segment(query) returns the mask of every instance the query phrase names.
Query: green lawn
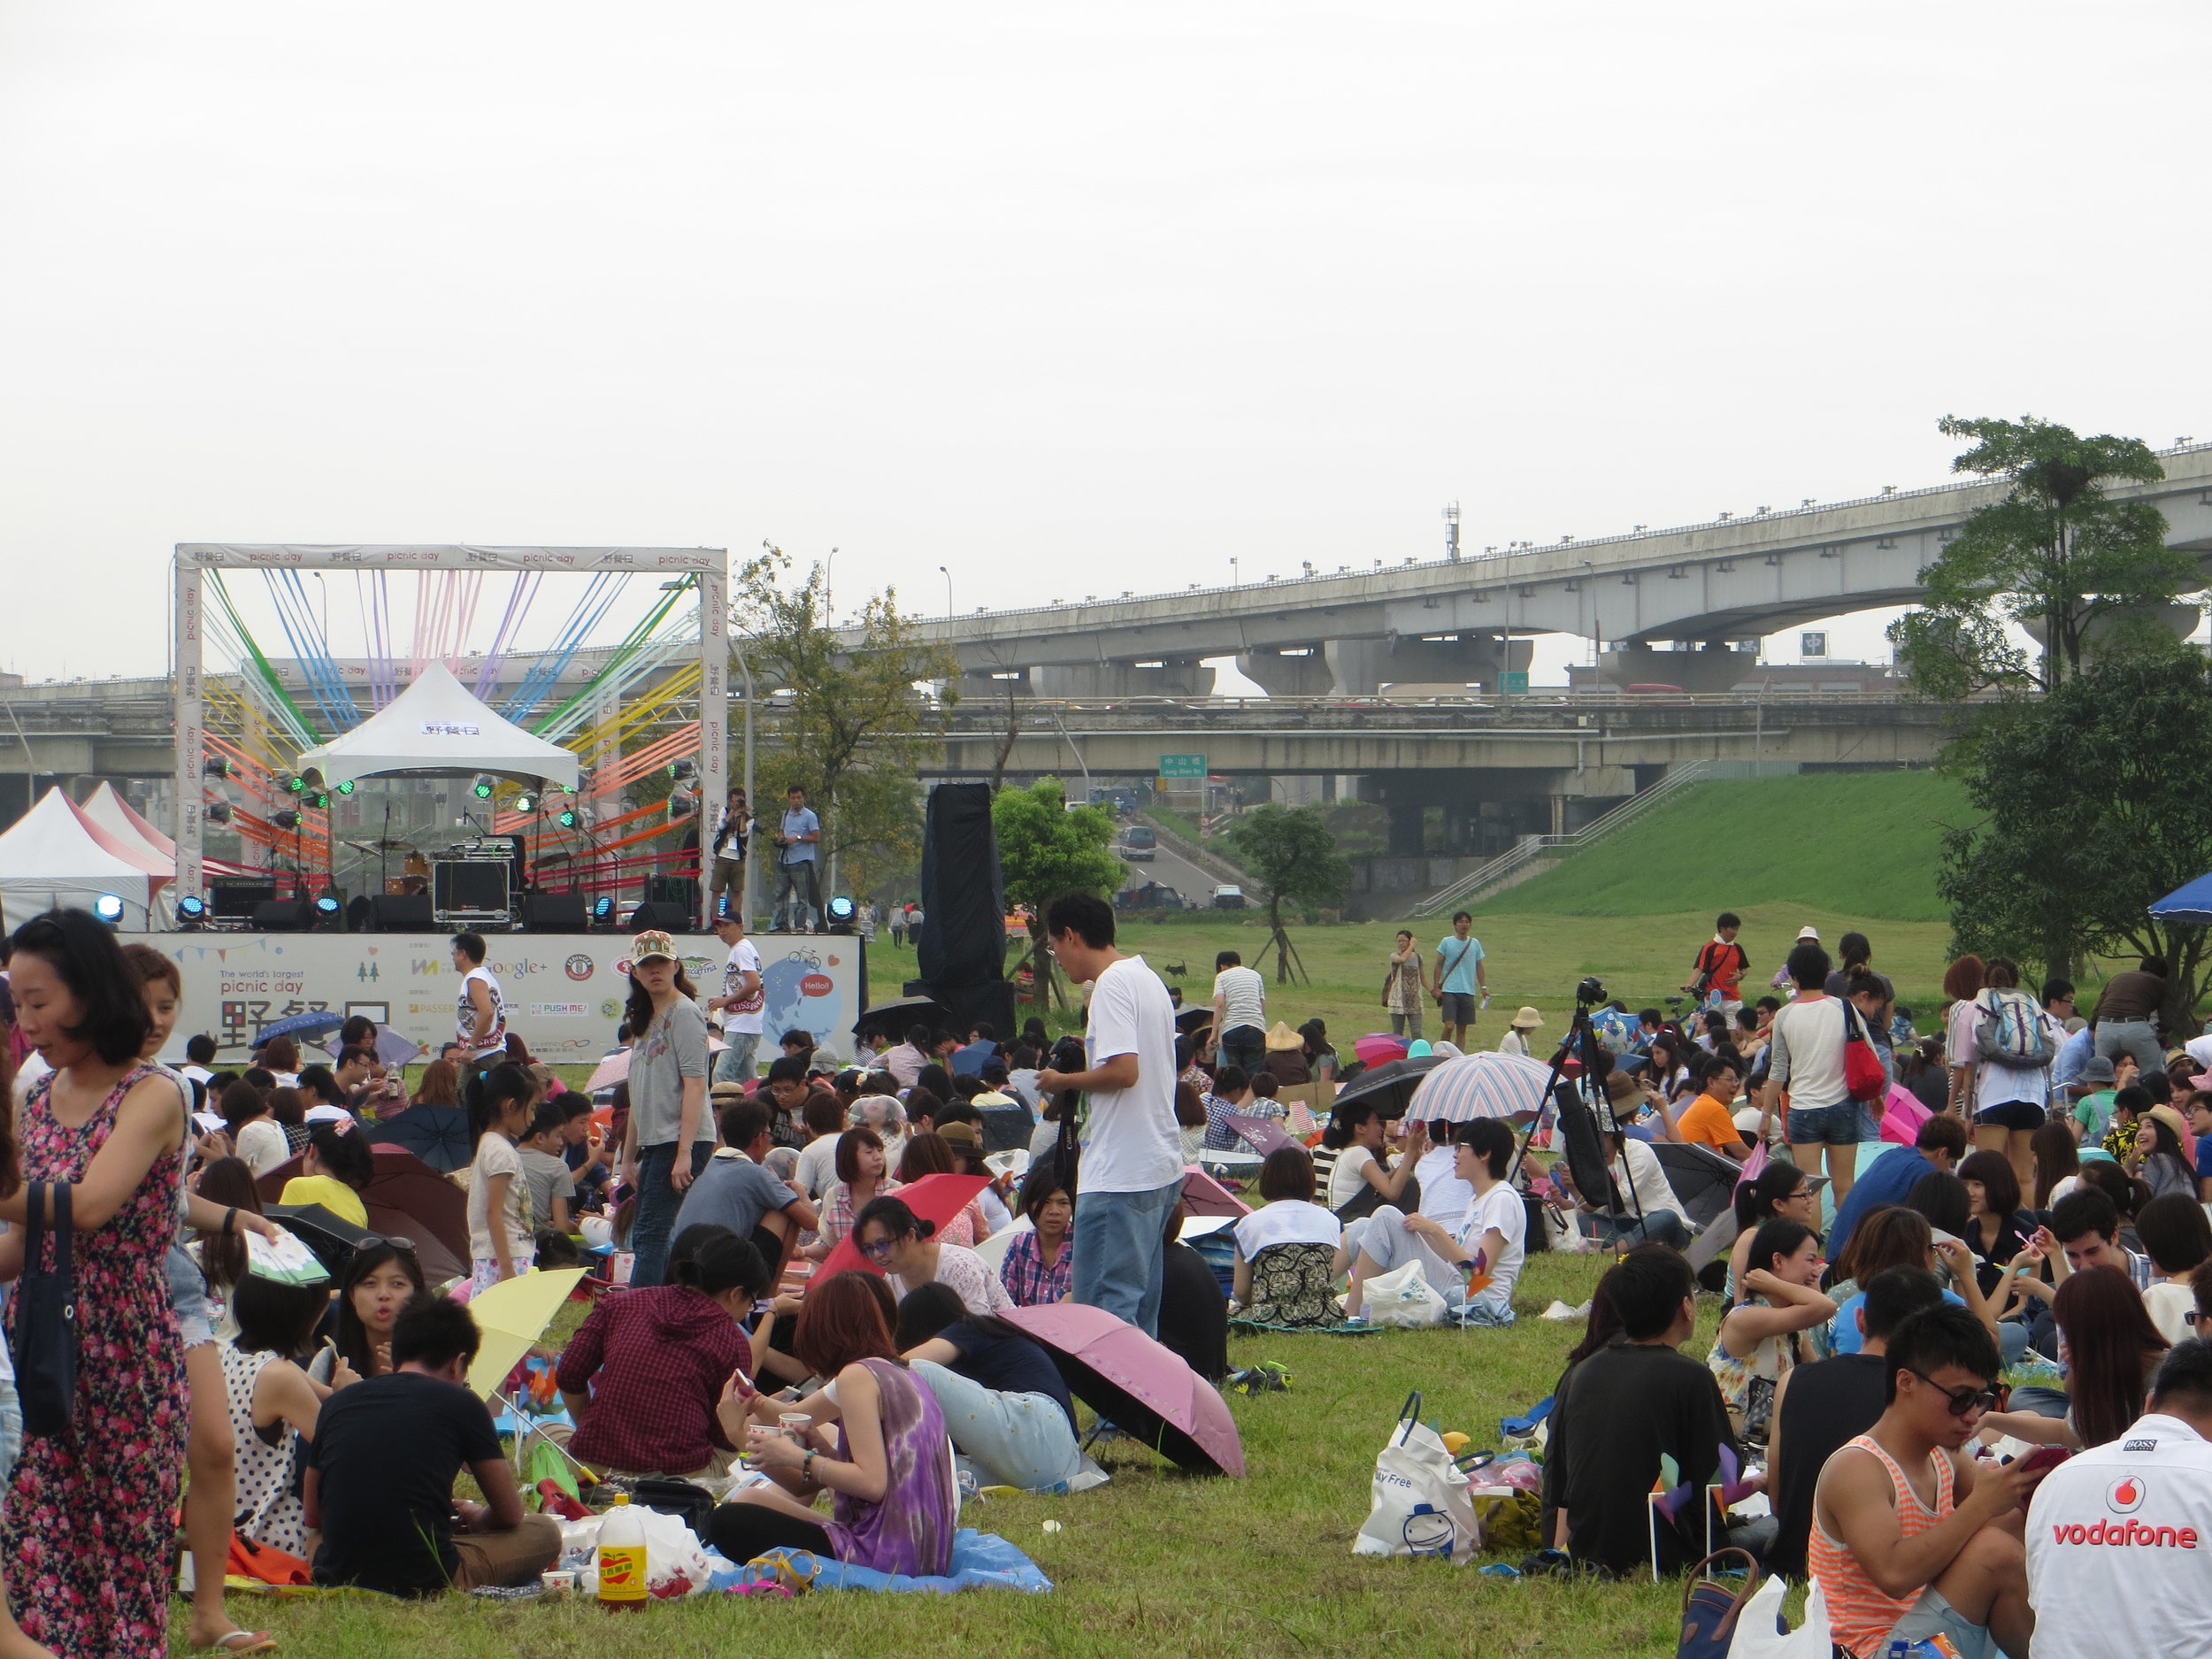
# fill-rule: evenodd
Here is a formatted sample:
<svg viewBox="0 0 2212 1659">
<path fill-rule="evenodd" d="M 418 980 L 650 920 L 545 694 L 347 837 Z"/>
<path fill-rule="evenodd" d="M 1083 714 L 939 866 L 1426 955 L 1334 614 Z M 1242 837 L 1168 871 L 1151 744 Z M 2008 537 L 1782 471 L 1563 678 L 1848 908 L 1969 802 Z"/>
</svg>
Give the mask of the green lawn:
<svg viewBox="0 0 2212 1659">
<path fill-rule="evenodd" d="M 1231 1399 L 1251 1470 L 1244 1481 L 1193 1479 L 1123 1443 L 1103 1453 L 1113 1483 L 1081 1497 L 999 1499 L 968 1508 L 964 1522 L 1014 1540 L 1056 1584 L 1048 1597 L 988 1592 L 949 1599 L 825 1594 L 787 1603 L 708 1597 L 613 1621 L 589 1605 L 495 1607 L 456 1596 L 423 1607 L 366 1598 L 234 1601 L 238 1617 L 280 1632 L 287 1652 L 336 1659 L 435 1655 L 440 1659 L 619 1659 L 730 1654 L 825 1655 L 1048 1653 L 1078 1655 L 1392 1654 L 1657 1656 L 1673 1653 L 1678 1586 L 1568 1585 L 1486 1578 L 1469 1568 L 1354 1559 L 1349 1541 L 1367 1510 L 1372 1459 L 1408 1391 L 1421 1389 L 1428 1419 L 1494 1446 L 1499 1421 L 1548 1394 L 1578 1329 L 1534 1317 L 1554 1297 L 1585 1302 L 1599 1271 L 1598 1258 L 1536 1256 L 1519 1285 L 1520 1323 L 1509 1331 L 1395 1333 L 1363 1339 L 1272 1337 L 1233 1340 L 1233 1363 L 1279 1359 L 1294 1372 L 1292 1393 Z M 1695 1353 L 1709 1344 L 1716 1305 L 1709 1302 Z M 180 1618 L 172 1645 L 184 1651 Z"/>
</svg>

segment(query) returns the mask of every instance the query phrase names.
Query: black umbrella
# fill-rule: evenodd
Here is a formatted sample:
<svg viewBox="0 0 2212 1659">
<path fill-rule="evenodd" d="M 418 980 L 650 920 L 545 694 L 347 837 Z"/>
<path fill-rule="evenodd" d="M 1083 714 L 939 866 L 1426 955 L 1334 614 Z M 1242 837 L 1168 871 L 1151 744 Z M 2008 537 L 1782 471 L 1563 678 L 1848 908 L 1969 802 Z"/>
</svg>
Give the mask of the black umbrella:
<svg viewBox="0 0 2212 1659">
<path fill-rule="evenodd" d="M 1189 1035 L 1210 1025 L 1213 1018 L 1213 1010 L 1210 1003 L 1188 1004 L 1178 1010 L 1175 1016 L 1175 1023 L 1179 1034 Z"/>
<path fill-rule="evenodd" d="M 872 1004 L 858 1016 L 853 1029 L 857 1037 L 876 1035 L 902 1038 L 908 1027 L 918 1024 L 935 1029 L 950 1027 L 951 1015 L 942 1003 L 930 996 L 908 996 Z"/>
<path fill-rule="evenodd" d="M 1733 1190 L 1742 1173 L 1740 1164 L 1708 1147 L 1694 1143 L 1653 1141 L 1650 1146 L 1676 1197 L 1681 1201 L 1686 1218 L 1695 1226 L 1703 1227 L 1732 1204 Z"/>
<path fill-rule="evenodd" d="M 1331 1109 L 1334 1114 L 1353 1102 L 1372 1101 L 1386 1119 L 1404 1118 L 1414 1092 L 1425 1075 L 1453 1056 L 1431 1055 L 1394 1060 L 1364 1069 L 1336 1094 Z"/>
<path fill-rule="evenodd" d="M 265 1213 L 299 1238 L 334 1279 L 344 1271 L 359 1240 L 367 1235 L 367 1231 L 350 1223 L 321 1204 L 293 1205 L 272 1204 Z"/>
<path fill-rule="evenodd" d="M 449 1173 L 470 1165 L 474 1153 L 465 1109 L 419 1103 L 371 1126 L 365 1132 L 370 1144 L 397 1147 L 410 1152 L 437 1171 Z"/>
</svg>

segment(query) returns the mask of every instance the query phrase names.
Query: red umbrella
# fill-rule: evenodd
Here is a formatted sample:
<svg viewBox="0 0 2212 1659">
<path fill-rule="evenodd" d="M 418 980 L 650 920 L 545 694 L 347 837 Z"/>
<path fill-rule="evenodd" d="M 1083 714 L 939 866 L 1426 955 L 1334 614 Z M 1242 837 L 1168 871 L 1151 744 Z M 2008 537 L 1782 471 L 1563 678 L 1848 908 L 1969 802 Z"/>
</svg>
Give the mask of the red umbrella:
<svg viewBox="0 0 2212 1659">
<path fill-rule="evenodd" d="M 1221 1395 L 1174 1353 L 1126 1322 L 1101 1309 L 1069 1302 L 1010 1309 L 1004 1315 L 1049 1350 L 1071 1393 L 1133 1437 L 1143 1440 L 1183 1468 L 1240 1478 L 1245 1474 L 1244 1455 L 1233 1419 Z"/>
<path fill-rule="evenodd" d="M 1198 1167 L 1187 1167 L 1182 1199 L 1187 1213 L 1191 1216 L 1224 1216 L 1240 1217 L 1251 1213 L 1251 1209 Z"/>
<path fill-rule="evenodd" d="M 373 1228 L 387 1236 L 406 1236 L 426 1246 L 434 1240 L 465 1272 L 470 1253 L 466 1194 L 460 1187 L 410 1152 L 386 1146 L 373 1147 L 375 1173 L 362 1196 Z M 303 1173 L 303 1153 L 288 1160 L 257 1179 L 257 1187 L 265 1203 L 279 1202 L 285 1182 Z M 422 1258 L 426 1274 L 435 1276 L 427 1256 Z"/>
<path fill-rule="evenodd" d="M 927 1175 L 890 1194 L 904 1202 L 918 1217 L 941 1227 L 952 1222 L 990 1183 L 989 1178 L 940 1172 Z M 853 1232 L 845 1234 L 811 1277 L 823 1280 L 839 1272 L 859 1269 L 880 1275 L 884 1270 L 858 1249 Z"/>
</svg>

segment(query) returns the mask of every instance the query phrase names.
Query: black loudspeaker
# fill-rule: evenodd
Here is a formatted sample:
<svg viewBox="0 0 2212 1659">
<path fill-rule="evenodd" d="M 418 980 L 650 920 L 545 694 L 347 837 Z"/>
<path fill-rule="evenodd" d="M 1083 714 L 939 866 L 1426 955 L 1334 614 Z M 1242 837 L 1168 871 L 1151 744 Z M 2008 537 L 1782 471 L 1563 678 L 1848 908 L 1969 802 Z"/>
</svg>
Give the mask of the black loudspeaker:
<svg viewBox="0 0 2212 1659">
<path fill-rule="evenodd" d="M 388 895 L 373 899 L 374 931 L 383 933 L 426 933 L 434 931 L 436 926 L 432 898 L 426 894 Z"/>
<path fill-rule="evenodd" d="M 990 787 L 983 784 L 940 784 L 929 794 L 922 869 L 924 925 L 918 948 L 918 973 L 956 1013 L 955 987 L 1002 984 L 1005 948 L 1004 907 L 1001 869 L 992 826 Z M 1007 1025 L 1000 1025 L 997 1013 L 979 1015 L 1010 1035 L 1010 996 Z"/>
<path fill-rule="evenodd" d="M 629 923 L 630 931 L 634 933 L 653 930 L 664 931 L 672 935 L 684 933 L 691 926 L 691 917 L 681 906 L 664 902 L 650 902 L 639 904 Z"/>
<path fill-rule="evenodd" d="M 310 900 L 258 900 L 253 907 L 251 918 L 253 928 L 265 932 L 287 932 L 307 931 L 314 921 L 314 907 Z"/>
<path fill-rule="evenodd" d="M 273 881 L 262 881 L 218 879 L 210 883 L 209 901 L 211 918 L 218 920 L 251 921 L 257 903 L 276 900 L 276 889 Z"/>
<path fill-rule="evenodd" d="M 522 900 L 523 920 L 526 926 L 533 931 L 580 933 L 586 928 L 586 901 L 580 892 L 526 893 Z"/>
<path fill-rule="evenodd" d="M 964 1039 L 977 1023 L 988 1024 L 1002 1043 L 1010 1041 L 1021 1025 L 1016 1015 L 1016 987 L 1010 981 L 996 980 L 958 986 L 936 986 L 933 994 L 950 1017 L 949 1027 Z"/>
</svg>

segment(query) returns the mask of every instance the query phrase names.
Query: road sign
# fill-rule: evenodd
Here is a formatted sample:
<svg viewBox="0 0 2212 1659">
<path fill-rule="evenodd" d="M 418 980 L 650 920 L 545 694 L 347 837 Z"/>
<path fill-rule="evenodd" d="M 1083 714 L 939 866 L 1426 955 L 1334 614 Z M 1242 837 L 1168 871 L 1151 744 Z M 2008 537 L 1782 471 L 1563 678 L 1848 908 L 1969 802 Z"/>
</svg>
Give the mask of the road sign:
<svg viewBox="0 0 2212 1659">
<path fill-rule="evenodd" d="M 1202 754 L 1162 755 L 1159 761 L 1158 774 L 1163 779 L 1203 780 L 1207 775 L 1206 756 Z"/>
<path fill-rule="evenodd" d="M 1508 671 L 1502 674 L 1502 691 L 1504 695 L 1525 695 L 1529 688 L 1529 678 L 1527 672 Z"/>
</svg>

